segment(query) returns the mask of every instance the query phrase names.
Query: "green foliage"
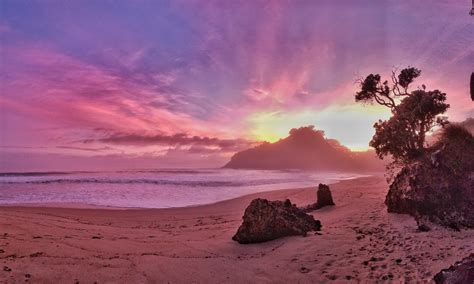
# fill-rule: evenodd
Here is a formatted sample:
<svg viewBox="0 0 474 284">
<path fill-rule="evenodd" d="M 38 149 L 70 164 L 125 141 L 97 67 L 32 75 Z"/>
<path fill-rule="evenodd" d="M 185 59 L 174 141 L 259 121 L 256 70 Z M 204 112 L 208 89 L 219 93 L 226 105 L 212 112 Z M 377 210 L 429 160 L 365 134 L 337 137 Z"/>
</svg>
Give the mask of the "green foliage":
<svg viewBox="0 0 474 284">
<path fill-rule="evenodd" d="M 450 107 L 445 103 L 446 99 L 446 94 L 438 90 L 431 91 L 427 91 L 425 86 L 409 93 L 408 89 L 410 85 L 416 78 L 420 76 L 421 71 L 412 67 L 401 70 L 398 76 L 393 71 L 391 78 L 392 83 L 390 84 L 386 81 L 382 82 L 379 74 L 370 74 L 365 79 L 360 82 L 360 91 L 356 93 L 355 100 L 358 102 L 376 103 L 390 108 L 392 113 L 392 117 L 385 121 L 380 120 L 374 124 L 375 134 L 370 142 L 370 146 L 374 147 L 377 154 L 381 159 L 388 155 L 392 156 L 395 162 L 404 164 L 422 155 L 425 151 L 425 140 L 426 134 L 436 126 L 444 126 L 447 122 L 446 118 L 440 116 Z"/>
</svg>

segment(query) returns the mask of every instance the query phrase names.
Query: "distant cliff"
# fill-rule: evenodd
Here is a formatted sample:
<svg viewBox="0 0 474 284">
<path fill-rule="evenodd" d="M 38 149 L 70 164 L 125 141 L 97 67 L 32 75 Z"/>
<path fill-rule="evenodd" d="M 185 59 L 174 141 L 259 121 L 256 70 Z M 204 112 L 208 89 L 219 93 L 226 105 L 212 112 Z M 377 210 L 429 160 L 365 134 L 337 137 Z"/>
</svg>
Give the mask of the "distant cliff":
<svg viewBox="0 0 474 284">
<path fill-rule="evenodd" d="M 315 170 L 338 171 L 382 171 L 384 168 L 382 162 L 377 159 L 373 151 L 361 152 L 352 152 L 336 140 L 330 139 L 325 139 L 323 131 L 315 130 L 313 126 L 307 126 L 296 129 L 292 129 L 289 136 L 274 143 L 270 143 L 266 142 L 253 148 L 236 153 L 224 167 L 238 169 L 296 169 Z"/>
</svg>

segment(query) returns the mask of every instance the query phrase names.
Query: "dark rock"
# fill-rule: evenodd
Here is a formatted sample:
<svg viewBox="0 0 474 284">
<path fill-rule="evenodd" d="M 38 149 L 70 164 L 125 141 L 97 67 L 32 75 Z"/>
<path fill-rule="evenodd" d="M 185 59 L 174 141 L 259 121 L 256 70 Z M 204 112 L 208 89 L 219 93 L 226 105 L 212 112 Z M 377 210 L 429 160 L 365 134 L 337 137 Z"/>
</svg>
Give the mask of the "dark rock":
<svg viewBox="0 0 474 284">
<path fill-rule="evenodd" d="M 335 204 L 333 200 L 331 192 L 329 186 L 324 184 L 319 184 L 317 194 L 317 202 L 315 203 L 302 208 L 303 211 L 308 212 L 319 209 L 326 206 L 334 206 Z"/>
<path fill-rule="evenodd" d="M 418 220 L 421 218 L 440 225 L 457 230 L 464 227 L 474 228 L 474 137 L 468 131 L 458 127 L 451 127 L 446 137 L 431 148 L 429 153 L 415 161 L 405 166 L 395 178 L 389 189 L 385 202 L 389 212 L 396 213 L 410 214 Z"/>
<path fill-rule="evenodd" d="M 422 223 L 418 225 L 418 230 L 421 232 L 427 232 L 431 230 L 431 228 L 427 225 L 423 223 Z"/>
<path fill-rule="evenodd" d="M 258 198 L 253 200 L 246 209 L 243 218 L 243 222 L 232 239 L 243 244 L 264 242 L 286 236 L 299 235 L 305 236 L 310 231 L 319 231 L 321 227 L 320 220 L 315 220 L 312 216 L 305 213 L 301 210 L 291 204 L 290 200 L 282 201 L 270 201 Z"/>
<path fill-rule="evenodd" d="M 317 202 L 315 208 L 316 209 L 323 208 L 321 207 L 328 206 L 332 206 L 336 204 L 333 201 L 331 192 L 329 186 L 328 186 L 324 184 L 319 184 L 317 194 Z"/>
<path fill-rule="evenodd" d="M 444 269 L 435 275 L 434 279 L 435 283 L 440 284 L 468 283 L 474 283 L 474 254 L 471 255 L 449 267 L 448 269 Z"/>
<path fill-rule="evenodd" d="M 398 175 L 395 180 L 390 186 L 385 202 L 390 213 L 398 213 L 409 214 L 417 218 L 425 217 L 434 223 L 457 230 L 462 227 L 474 228 L 474 179 L 472 176 L 458 181 L 450 181 L 446 174 L 441 171 L 423 163 L 417 163 L 403 169 Z"/>
</svg>

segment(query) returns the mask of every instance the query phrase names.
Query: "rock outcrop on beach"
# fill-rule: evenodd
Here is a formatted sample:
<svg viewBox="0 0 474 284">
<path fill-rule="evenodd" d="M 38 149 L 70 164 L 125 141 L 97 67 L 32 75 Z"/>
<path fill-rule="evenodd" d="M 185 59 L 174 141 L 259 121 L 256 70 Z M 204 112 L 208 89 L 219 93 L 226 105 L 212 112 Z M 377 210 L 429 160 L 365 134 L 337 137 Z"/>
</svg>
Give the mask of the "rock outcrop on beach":
<svg viewBox="0 0 474 284">
<path fill-rule="evenodd" d="M 308 212 L 319 209 L 326 206 L 334 206 L 335 204 L 333 200 L 331 192 L 329 186 L 325 184 L 319 184 L 317 192 L 317 202 L 313 204 L 311 204 L 303 208 L 303 211 Z"/>
<path fill-rule="evenodd" d="M 450 126 L 445 131 L 440 141 L 436 143 L 424 157 L 405 166 L 395 178 L 389 189 L 385 202 L 388 208 L 388 212 L 409 214 L 418 219 L 427 219 L 432 222 L 455 229 L 463 227 L 474 228 L 474 138 L 471 133 L 459 126 Z"/>
<path fill-rule="evenodd" d="M 313 126 L 307 126 L 305 127 L 295 128 L 290 131 L 289 136 L 276 142 L 272 143 L 265 142 L 259 146 L 236 153 L 224 167 L 238 169 L 261 169 L 270 170 L 293 169 L 360 172 L 375 171 L 383 171 L 383 163 L 378 159 L 373 151 L 359 152 L 354 152 L 342 145 L 337 140 L 325 138 L 323 131 L 316 130 Z"/>
<path fill-rule="evenodd" d="M 268 241 L 287 236 L 299 235 L 306 236 L 307 232 L 312 231 L 319 231 L 321 227 L 320 220 L 315 220 L 312 216 L 305 213 L 292 204 L 288 199 L 285 201 L 270 201 L 258 198 L 252 201 L 245 211 L 243 218 L 243 222 L 232 239 L 242 244 L 255 243 Z"/>
<path fill-rule="evenodd" d="M 447 269 L 444 269 L 434 276 L 434 280 L 436 284 L 447 284 L 470 283 L 474 283 L 474 254 L 471 254 L 470 256 L 456 263 Z"/>
</svg>

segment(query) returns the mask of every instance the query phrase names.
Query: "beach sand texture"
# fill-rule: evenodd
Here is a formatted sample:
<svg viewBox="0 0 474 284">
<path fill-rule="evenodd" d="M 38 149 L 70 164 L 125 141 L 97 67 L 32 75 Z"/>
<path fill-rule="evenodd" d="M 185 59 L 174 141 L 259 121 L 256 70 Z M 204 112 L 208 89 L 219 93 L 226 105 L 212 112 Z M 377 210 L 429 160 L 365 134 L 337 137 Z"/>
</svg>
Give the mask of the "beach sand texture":
<svg viewBox="0 0 474 284">
<path fill-rule="evenodd" d="M 254 194 L 214 204 L 194 207 L 165 209 L 117 209 L 29 207 L 0 207 L 0 282 L 69 283 L 119 282 L 124 283 L 250 283 L 263 282 L 282 283 L 371 282 L 388 280 L 396 282 L 429 281 L 440 270 L 467 256 L 474 251 L 474 234 L 473 230 L 452 231 L 438 227 L 429 232 L 418 232 L 415 221 L 408 215 L 387 214 L 383 201 L 388 188 L 382 176 L 343 181 L 330 186 L 336 206 L 327 207 L 312 213 L 323 225 L 321 232 L 311 233 L 306 237 L 288 237 L 260 244 L 242 245 L 230 240 L 241 223 L 243 212 L 252 199 L 259 197 L 273 200 L 289 198 L 300 207 L 316 201 L 316 188 L 292 189 Z"/>
</svg>

